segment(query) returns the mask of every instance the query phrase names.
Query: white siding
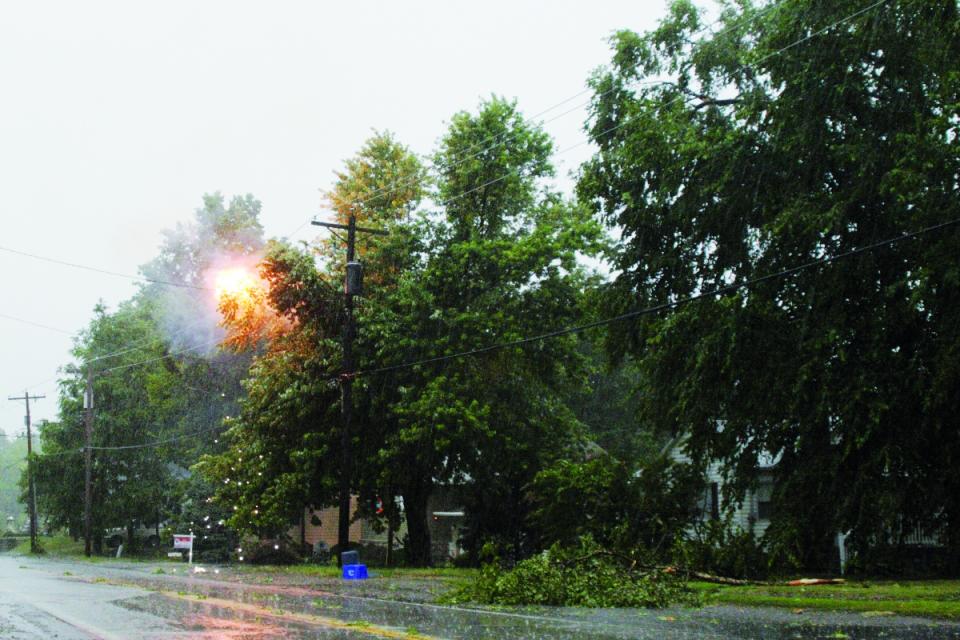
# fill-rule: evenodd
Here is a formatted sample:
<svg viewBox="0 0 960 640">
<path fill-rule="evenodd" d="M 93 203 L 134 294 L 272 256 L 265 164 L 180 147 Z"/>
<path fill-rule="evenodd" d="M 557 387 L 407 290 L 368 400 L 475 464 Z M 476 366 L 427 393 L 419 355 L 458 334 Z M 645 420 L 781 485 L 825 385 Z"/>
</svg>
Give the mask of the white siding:
<svg viewBox="0 0 960 640">
<path fill-rule="evenodd" d="M 761 471 L 761 479 L 756 490 L 748 490 L 740 503 L 733 506 L 730 512 L 731 520 L 733 525 L 743 531 L 752 531 L 758 538 L 762 536 L 769 524 L 769 520 L 759 518 L 760 502 L 770 500 L 772 488 L 772 480 L 767 472 Z M 720 499 L 719 511 L 721 519 L 726 517 L 729 505 L 724 504 L 723 491 L 725 483 L 720 462 L 713 462 L 708 465 L 705 475 L 706 487 L 699 506 L 700 516 L 701 521 L 708 521 L 712 515 L 712 494 L 711 483 L 717 483 L 717 493 Z M 681 449 L 679 443 L 675 443 L 670 450 L 671 459 L 680 463 L 689 463 L 690 459 Z"/>
</svg>

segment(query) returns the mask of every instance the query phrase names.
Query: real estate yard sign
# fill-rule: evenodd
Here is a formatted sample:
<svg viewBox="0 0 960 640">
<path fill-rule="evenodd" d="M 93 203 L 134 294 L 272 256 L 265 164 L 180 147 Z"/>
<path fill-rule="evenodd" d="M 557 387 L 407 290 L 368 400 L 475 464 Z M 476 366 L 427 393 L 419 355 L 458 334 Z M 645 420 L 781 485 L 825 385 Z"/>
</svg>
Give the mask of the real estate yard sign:
<svg viewBox="0 0 960 640">
<path fill-rule="evenodd" d="M 174 549 L 188 549 L 188 563 L 192 564 L 194 534 L 190 533 L 191 534 L 174 534 L 173 539 L 174 545 Z"/>
</svg>

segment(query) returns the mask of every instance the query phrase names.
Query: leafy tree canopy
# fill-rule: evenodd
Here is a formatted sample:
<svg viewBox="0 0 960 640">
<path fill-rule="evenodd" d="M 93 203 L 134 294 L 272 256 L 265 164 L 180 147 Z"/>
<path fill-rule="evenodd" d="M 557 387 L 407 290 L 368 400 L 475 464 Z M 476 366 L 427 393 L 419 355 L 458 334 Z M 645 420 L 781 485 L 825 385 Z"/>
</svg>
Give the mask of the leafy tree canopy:
<svg viewBox="0 0 960 640">
<path fill-rule="evenodd" d="M 660 28 L 643 35 L 624 31 L 614 36 L 612 64 L 594 74 L 589 133 L 600 150 L 582 169 L 579 196 L 623 234 L 607 308 L 612 313 L 664 303 L 719 286 L 741 282 L 959 217 L 960 25 L 955 1 L 908 0 L 873 4 L 857 1 L 790 0 L 758 6 L 746 2 L 725 6 L 720 24 L 704 36 L 702 14 L 688 1 L 675 2 Z M 954 228 L 831 264 L 614 328 L 608 341 L 611 354 L 635 353 L 643 382 L 643 419 L 663 430 L 690 432 L 689 447 L 697 459 L 721 459 L 741 490 L 753 480 L 761 454 L 777 456 L 774 520 L 769 532 L 798 563 L 817 566 L 835 531 L 851 531 L 859 549 L 886 532 L 909 531 L 899 520 L 945 530 L 955 553 L 960 549 L 960 490 L 954 470 L 960 451 L 957 423 L 960 381 L 959 236 Z"/>
</svg>

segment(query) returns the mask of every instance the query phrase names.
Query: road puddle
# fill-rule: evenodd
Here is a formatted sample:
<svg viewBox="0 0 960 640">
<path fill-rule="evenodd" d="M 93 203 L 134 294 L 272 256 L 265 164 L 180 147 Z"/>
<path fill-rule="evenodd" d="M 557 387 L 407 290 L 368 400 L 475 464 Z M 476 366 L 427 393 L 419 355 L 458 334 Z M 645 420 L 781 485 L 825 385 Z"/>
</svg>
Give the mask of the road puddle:
<svg viewBox="0 0 960 640">
<path fill-rule="evenodd" d="M 776 640 L 817 640 L 825 638 L 844 638 L 860 640 L 929 640 L 960 637 L 959 625 L 907 618 L 873 617 L 827 612 L 795 614 L 787 610 L 756 608 L 710 607 L 699 609 L 672 608 L 668 610 L 531 608 L 490 609 L 443 606 L 421 601 L 398 601 L 394 583 L 386 579 L 372 579 L 362 586 L 320 580 L 314 589 L 304 584 L 264 584 L 264 576 L 242 576 L 244 580 L 259 580 L 260 584 L 240 582 L 240 576 L 176 573 L 152 574 L 144 570 L 113 570 L 90 567 L 98 573 L 64 579 L 101 580 L 144 588 L 155 592 L 148 600 L 134 599 L 126 604 L 179 622 L 182 629 L 212 638 L 267 640 L 271 638 L 353 638 L 503 640 L 518 638 L 550 640 L 648 638 L 658 640 L 691 639 L 770 638 Z"/>
</svg>

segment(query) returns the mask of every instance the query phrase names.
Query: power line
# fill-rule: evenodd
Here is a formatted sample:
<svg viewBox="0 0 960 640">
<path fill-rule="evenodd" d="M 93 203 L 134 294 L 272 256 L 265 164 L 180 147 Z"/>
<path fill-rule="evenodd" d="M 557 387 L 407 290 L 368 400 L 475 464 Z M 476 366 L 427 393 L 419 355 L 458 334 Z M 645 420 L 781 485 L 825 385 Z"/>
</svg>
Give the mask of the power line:
<svg viewBox="0 0 960 640">
<path fill-rule="evenodd" d="M 0 251 L 45 262 L 127 279 L 142 282 L 167 286 L 200 290 L 210 290 L 209 288 L 201 286 L 162 280 L 119 272 L 114 271 L 40 255 L 7 247 L 0 246 Z"/>
<path fill-rule="evenodd" d="M 103 369 L 97 372 L 97 375 L 122 370 L 171 358 L 187 353 L 204 349 L 214 346 L 222 340 L 217 338 L 216 340 L 202 343 L 188 347 L 163 355 L 135 362 Z M 57 379 L 55 376 L 29 386 L 28 389 L 32 389 Z M 136 349 L 128 349 L 128 350 L 117 352 L 92 360 L 93 361 L 135 350 Z"/>
<path fill-rule="evenodd" d="M 145 443 L 130 445 L 104 446 L 90 446 L 90 451 L 116 451 L 138 449 L 154 447 L 201 435 L 205 433 L 216 431 L 221 427 L 218 425 L 175 436 L 162 440 Z M 37 454 L 37 457 L 53 457 L 66 455 L 81 454 L 85 452 L 85 447 L 81 447 L 74 449 L 66 449 L 58 452 Z M 192 387 L 187 387 L 196 391 L 210 391 L 213 389 L 199 389 Z M 17 464 L 22 464 L 22 461 L 18 461 L 13 465 L 9 465 L 0 470 L 8 469 Z M 21 436 L 13 436 L 18 439 Z"/>
<path fill-rule="evenodd" d="M 115 351 L 100 355 L 84 362 L 88 363 L 96 362 L 146 348 L 143 346 L 139 346 L 160 336 L 150 336 L 133 341 Z M 209 343 L 204 343 L 159 357 L 149 359 L 139 362 L 120 366 L 121 369 L 168 358 L 184 353 L 209 347 L 218 343 L 219 339 Z M 206 323 L 203 321 L 199 321 L 170 334 L 170 339 L 180 336 Z M 55 376 L 27 386 L 27 389 L 34 389 L 40 386 L 59 379 Z M 116 366 L 100 372 L 116 370 Z"/>
<path fill-rule="evenodd" d="M 65 330 L 29 320 L 5 314 L 0 314 L 0 318 L 1 318 L 40 328 L 59 333 L 72 336 L 73 332 Z"/>
<path fill-rule="evenodd" d="M 892 0 L 877 0 L 877 1 L 865 7 L 818 30 L 814 31 L 799 39 L 765 56 L 753 64 L 758 64 L 770 58 L 780 54 L 798 45 L 824 33 L 881 5 L 889 2 Z M 100 373 L 122 370 L 162 360 L 191 351 L 197 350 L 206 346 L 212 346 L 216 343 L 210 343 L 206 345 L 198 345 L 162 356 L 124 365 L 109 368 L 101 371 Z M 439 204 L 443 206 L 457 199 L 464 197 L 485 187 L 503 181 L 511 176 L 516 172 L 508 172 L 508 173 L 479 185 L 445 200 Z M 0 246 L 0 250 L 4 250 L 35 258 L 47 260 L 70 266 L 98 271 L 104 271 L 93 268 L 57 260 L 45 258 L 17 251 L 6 249 Z M 627 116 L 619 123 L 598 134 L 598 137 L 605 135 L 623 127 L 631 121 L 630 116 Z M 554 155 L 559 155 L 568 152 L 573 149 L 589 143 L 588 139 L 560 150 Z M 545 113 L 583 94 L 582 92 L 570 98 L 540 113 Z M 364 372 L 358 372 L 353 375 L 359 375 L 363 373 L 369 374 L 383 370 L 390 370 L 395 367 L 388 367 L 390 368 L 377 369 Z M 778 5 L 770 5 L 761 12 L 751 17 L 752 20 L 760 15 Z M 668 106 L 672 103 L 683 99 L 683 96 L 678 96 L 665 104 L 661 108 Z M 144 280 L 148 279 L 111 272 L 107 272 L 113 275 L 117 275 Z M 543 334 L 545 335 L 532 338 L 529 340 L 542 339 L 553 334 Z M 511 345 L 506 343 L 505 345 L 490 347 L 480 351 L 481 352 L 488 349 L 499 348 Z M 730 31 L 740 25 L 735 25 L 717 35 L 721 35 Z M 466 355 L 470 355 L 468 351 L 463 354 L 457 354 L 449 357 L 459 357 Z M 426 359 L 423 363 L 433 362 L 439 359 Z M 175 283 L 165 283 L 161 281 L 157 281 L 158 284 L 177 284 Z M 176 285 L 179 286 L 187 286 L 193 288 L 202 288 L 189 285 Z M 101 357 L 109 357 L 109 355 L 118 355 L 120 352 Z M 397 368 L 409 365 L 396 365 Z M 37 324 L 27 321 L 25 321 L 30 324 Z M 442 357 L 441 359 L 446 359 L 447 357 Z"/>
<path fill-rule="evenodd" d="M 877 0 L 876 2 L 805 36 L 757 60 L 754 65 L 765 61 L 828 31 L 873 9 L 894 0 Z M 437 203 L 441 207 L 461 198 L 507 179 L 517 174 L 519 169 L 515 169 L 504 174 Z M 618 123 L 596 134 L 593 138 L 599 138 L 620 129 L 632 122 L 632 116 L 627 115 Z M 588 138 L 557 151 L 552 155 L 559 156 L 590 143 L 592 139 Z M 685 99 L 684 95 L 678 95 L 658 107 L 661 110 Z M 664 82 L 659 82 L 651 84 L 669 84 Z M 306 221 L 297 230 L 310 222 Z"/>
<path fill-rule="evenodd" d="M 115 351 L 100 355 L 86 361 L 90 363 L 121 355 L 144 348 L 145 347 L 136 347 L 132 345 L 141 344 L 157 338 L 163 338 L 163 336 L 149 336 L 129 343 L 120 349 Z M 199 320 L 175 331 L 168 336 L 170 343 L 174 339 L 183 335 L 199 327 L 210 324 L 205 320 Z M 200 345 L 193 348 L 202 348 Z"/>
<path fill-rule="evenodd" d="M 195 437 L 207 433 L 217 431 L 220 426 L 206 428 L 160 440 L 144 443 L 129 445 L 105 446 L 89 446 L 91 451 L 103 452 L 133 450 L 147 448 L 151 448 Z M 70 448 L 56 452 L 35 454 L 37 458 L 56 457 L 68 455 L 77 455 L 85 453 L 85 447 L 81 446 L 76 448 Z M 19 461 L 11 465 L 9 465 L 0 470 L 5 470 L 24 463 Z"/>
<path fill-rule="evenodd" d="M 174 442 L 218 430 L 221 427 L 210 427 L 172 437 L 162 440 L 146 443 L 130 445 L 108 446 L 91 446 L 90 449 L 94 451 L 118 451 L 150 448 Z"/>
<path fill-rule="evenodd" d="M 807 35 L 758 60 L 754 65 L 780 54 L 833 28 L 885 3 L 891 2 L 893 0 L 878 0 L 878 1 L 823 28 Z M 516 170 L 514 170 L 445 200 L 438 204 L 443 206 L 455 200 L 507 179 L 516 174 Z M 595 137 L 599 138 L 615 131 L 627 125 L 632 121 L 632 117 L 628 115 L 619 123 L 610 127 L 599 133 Z M 557 151 L 554 155 L 560 155 L 590 143 L 591 139 L 584 140 Z M 683 95 L 679 95 L 658 107 L 662 109 L 668 107 L 675 103 L 685 100 Z"/>
<path fill-rule="evenodd" d="M 470 146 L 462 152 L 461 158 L 450 165 L 452 169 L 491 150 L 504 145 L 513 132 L 505 132 L 492 135 Z M 420 175 L 382 186 L 363 198 L 346 203 L 353 206 L 363 205 L 397 189 L 417 184 L 425 180 Z M 783 4 L 779 2 L 770 4 L 754 14 L 743 16 L 732 25 L 714 34 L 714 38 L 722 36 L 742 26 L 749 21 L 755 20 Z M 539 128 L 555 121 L 588 105 L 593 101 L 603 97 L 617 89 L 612 88 L 559 114 L 538 123 Z M 531 116 L 532 121 L 590 92 L 589 88 L 570 96 Z M 696 35 L 704 33 L 722 21 L 722 15 L 714 21 L 695 31 L 690 35 Z M 288 234 L 288 238 L 310 223 L 309 218 Z M 656 85 L 668 83 L 665 81 L 651 81 L 640 84 Z M 480 148 L 490 142 L 495 144 Z M 452 200 L 448 199 L 443 204 Z"/>
<path fill-rule="evenodd" d="M 204 290 L 209 288 L 193 285 L 164 281 L 106 270 L 34 254 L 0 246 L 1 251 L 58 264 L 130 279 L 164 285 Z M 879 1 L 818 31 L 814 32 L 795 42 L 761 59 L 758 63 L 782 52 L 827 30 L 890 0 Z M 510 172 L 504 175 L 486 182 L 447 199 L 437 204 L 444 206 L 455 200 L 502 181 L 510 177 L 515 172 Z M 750 20 L 754 20 L 777 7 L 779 3 L 772 3 L 757 13 L 744 18 L 727 28 L 717 33 L 715 37 L 728 33 Z M 128 368 L 164 359 L 204 347 L 199 345 L 163 356 L 104 370 L 100 373 Z M 589 89 L 573 95 L 534 115 L 534 118 L 547 113 L 587 93 Z M 353 202 L 353 204 L 362 204 L 374 198 L 385 190 L 399 186 L 395 183 L 386 187 L 382 187 L 363 200 Z M 509 133 L 489 137 L 473 145 L 464 152 L 468 153 L 480 145 L 498 138 L 505 138 Z M 64 333 L 70 333 L 64 331 L 29 321 L 3 315 L 3 317 Z M 560 150 L 554 155 L 560 155 L 589 143 L 589 139 Z M 96 360 L 108 358 L 135 350 L 131 347 L 100 356 Z M 598 135 L 604 135 L 624 126 L 631 120 L 628 118 Z M 722 16 L 710 24 L 694 33 L 701 33 L 711 28 L 722 20 Z M 454 166 L 463 163 L 479 154 L 474 154 L 458 161 Z M 551 119 L 551 121 L 570 113 L 582 104 Z M 33 388 L 56 379 L 51 378 L 27 388 Z M 493 147 L 488 147 L 478 152 L 482 154 Z M 309 223 L 307 219 L 297 230 Z M 655 81 L 650 84 L 661 84 Z"/>
<path fill-rule="evenodd" d="M 208 348 L 220 343 L 221 339 L 211 341 L 202 343 L 171 352 L 165 355 L 147 359 L 132 363 L 107 368 L 95 372 L 99 376 L 111 372 L 123 370 L 172 358 L 183 354 Z"/>
<path fill-rule="evenodd" d="M 952 220 L 850 250 L 828 257 L 810 261 L 795 267 L 696 294 L 688 297 L 581 325 L 572 326 L 541 334 L 448 355 L 406 362 L 399 364 L 358 371 L 348 374 L 353 377 L 377 374 L 455 359 L 478 355 L 502 349 L 520 346 L 548 339 L 577 333 L 623 321 L 657 313 L 710 297 L 724 296 L 742 289 L 749 288 L 761 283 L 789 276 L 804 270 L 828 264 L 960 224 L 960 217 Z M 335 375 L 328 379 L 336 379 Z"/>
<path fill-rule="evenodd" d="M 894 0 L 877 0 L 876 2 L 863 8 L 832 24 L 817 31 L 812 32 L 806 36 L 762 57 L 752 64 L 757 65 L 773 57 L 781 54 L 788 50 L 822 34 L 831 29 L 857 17 L 883 4 L 893 1 Z"/>
<path fill-rule="evenodd" d="M 825 259 L 814 261 L 786 271 L 768 275 L 761 278 L 699 294 L 692 297 L 584 325 L 562 329 L 552 332 L 505 343 L 501 343 L 478 349 L 384 367 L 341 374 L 350 376 L 369 375 L 485 353 L 487 352 L 578 332 L 650 313 L 654 313 L 712 295 L 724 295 L 730 291 L 771 279 L 791 274 L 797 271 L 809 268 L 907 239 L 960 222 L 958 219 L 901 236 Z M 760 59 L 756 64 L 788 50 L 873 9 L 892 0 L 878 0 L 873 3 L 801 38 Z M 440 203 L 441 206 L 445 204 L 508 178 L 517 172 L 512 171 L 454 196 Z M 619 123 L 600 133 L 597 137 L 602 136 L 621 128 L 630 122 L 631 118 L 627 116 Z M 589 138 L 559 151 L 554 155 L 559 155 L 590 142 Z M 682 100 L 684 96 L 677 96 L 660 107 L 666 107 L 675 102 Z M 328 379 L 337 379 L 337 375 Z"/>
<path fill-rule="evenodd" d="M 18 466 L 25 465 L 21 469 L 21 471 L 25 469 L 26 461 L 24 460 L 19 460 L 0 468 L 0 473 L 5 472 L 15 467 L 20 467 Z M 38 456 L 42 454 L 37 454 Z"/>
</svg>

